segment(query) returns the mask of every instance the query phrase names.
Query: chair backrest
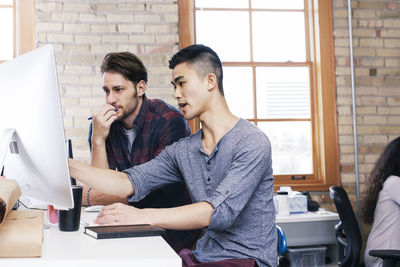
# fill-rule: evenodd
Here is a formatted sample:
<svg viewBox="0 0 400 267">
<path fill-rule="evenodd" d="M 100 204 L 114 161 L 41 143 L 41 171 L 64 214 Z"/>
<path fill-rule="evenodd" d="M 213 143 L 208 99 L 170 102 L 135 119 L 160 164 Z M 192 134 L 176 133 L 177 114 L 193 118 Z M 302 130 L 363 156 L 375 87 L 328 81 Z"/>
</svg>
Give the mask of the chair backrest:
<svg viewBox="0 0 400 267">
<path fill-rule="evenodd" d="M 343 188 L 339 186 L 330 186 L 330 196 L 332 200 L 333 200 L 340 218 L 340 222 L 335 226 L 336 233 L 336 237 L 338 241 L 339 247 L 338 251 L 339 255 L 338 263 L 340 267 L 352 267 L 359 266 L 360 262 L 360 255 L 362 247 L 362 239 L 359 227 L 350 202 L 347 194 Z"/>
<path fill-rule="evenodd" d="M 282 229 L 277 225 L 276 225 L 278 237 L 278 253 L 279 255 L 283 255 L 286 251 L 287 247 L 287 243 L 285 235 Z"/>
</svg>

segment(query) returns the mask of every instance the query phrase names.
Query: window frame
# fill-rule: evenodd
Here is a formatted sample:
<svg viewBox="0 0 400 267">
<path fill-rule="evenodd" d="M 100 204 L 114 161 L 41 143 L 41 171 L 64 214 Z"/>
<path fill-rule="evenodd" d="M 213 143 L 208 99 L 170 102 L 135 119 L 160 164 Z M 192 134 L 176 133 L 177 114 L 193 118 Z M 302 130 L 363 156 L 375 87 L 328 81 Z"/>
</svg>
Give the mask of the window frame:
<svg viewBox="0 0 400 267">
<path fill-rule="evenodd" d="M 13 14 L 14 19 L 13 23 L 14 41 L 13 57 L 21 55 L 34 49 L 35 47 L 35 0 L 13 0 Z M 7 60 L 0 60 L 1 64 Z"/>
<path fill-rule="evenodd" d="M 313 137 L 314 161 L 314 175 L 307 175 L 305 180 L 299 179 L 295 179 L 290 175 L 275 175 L 275 179 L 274 186 L 276 191 L 281 186 L 291 186 L 293 190 L 326 191 L 332 185 L 338 185 L 340 181 L 339 154 L 338 145 L 337 119 L 336 96 L 336 89 L 334 67 L 334 48 L 333 33 L 332 10 L 332 0 L 309 0 L 312 9 L 313 28 L 312 33 L 306 28 L 306 35 L 313 35 L 312 39 L 314 43 L 308 44 L 313 46 L 313 51 L 314 64 L 310 74 L 310 80 L 313 84 L 311 85 L 315 91 L 311 98 L 312 125 Z M 181 49 L 194 43 L 194 34 L 195 30 L 194 19 L 194 0 L 178 0 L 179 30 L 179 45 Z M 200 123 L 197 118 L 188 122 L 193 133 L 200 129 Z M 308 43 L 311 38 L 307 38 Z"/>
</svg>

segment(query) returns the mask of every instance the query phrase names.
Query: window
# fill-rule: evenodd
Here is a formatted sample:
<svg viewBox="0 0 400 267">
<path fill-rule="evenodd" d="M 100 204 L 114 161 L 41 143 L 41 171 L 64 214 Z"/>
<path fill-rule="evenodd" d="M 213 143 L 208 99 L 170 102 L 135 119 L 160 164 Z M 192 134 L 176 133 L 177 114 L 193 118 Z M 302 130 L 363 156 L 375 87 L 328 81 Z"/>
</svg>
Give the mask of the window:
<svg viewBox="0 0 400 267">
<path fill-rule="evenodd" d="M 1 1 L 0 10 L 0 25 L 3 25 L 0 28 L 0 36 L 2 36 L 2 42 L 0 42 L 0 60 L 4 61 L 10 59 L 14 57 L 14 8 L 12 0 L 5 1 Z"/>
<path fill-rule="evenodd" d="M 332 0 L 291 0 L 285 1 L 239 0 L 234 1 L 224 0 L 183 0 L 179 2 L 179 12 L 180 46 L 184 47 L 194 43 L 200 43 L 210 46 L 218 53 L 223 64 L 225 96 L 232 113 L 253 122 L 265 132 L 271 141 L 275 186 L 289 185 L 296 190 L 327 190 L 329 186 L 339 182 L 339 170 L 334 73 L 332 19 Z M 200 126 L 197 120 L 189 122 L 193 131 L 197 131 Z"/>
<path fill-rule="evenodd" d="M 34 48 L 34 24 L 35 4 L 34 0 L 0 0 L 0 34 L 1 38 L 0 47 L 0 63 L 27 52 Z"/>
</svg>

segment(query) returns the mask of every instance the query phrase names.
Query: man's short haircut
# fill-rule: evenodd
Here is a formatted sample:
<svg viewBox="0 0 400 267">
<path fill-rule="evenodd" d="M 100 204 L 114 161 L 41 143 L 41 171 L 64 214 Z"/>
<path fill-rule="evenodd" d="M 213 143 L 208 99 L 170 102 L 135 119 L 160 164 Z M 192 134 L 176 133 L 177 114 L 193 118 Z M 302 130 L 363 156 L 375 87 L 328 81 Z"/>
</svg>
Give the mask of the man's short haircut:
<svg viewBox="0 0 400 267">
<path fill-rule="evenodd" d="M 178 64 L 185 63 L 192 65 L 197 74 L 202 77 L 210 73 L 214 73 L 216 75 L 219 89 L 221 94 L 224 95 L 223 86 L 223 75 L 222 64 L 216 52 L 210 48 L 204 45 L 199 44 L 195 44 L 180 50 L 173 56 L 169 62 L 169 68 L 174 69 Z"/>
<path fill-rule="evenodd" d="M 114 72 L 119 73 L 127 80 L 131 81 L 135 85 L 142 80 L 147 83 L 148 76 L 147 71 L 144 65 L 140 59 L 135 55 L 129 52 L 113 52 L 109 53 L 105 56 L 101 65 L 101 73 L 103 74 L 106 72 Z"/>
</svg>

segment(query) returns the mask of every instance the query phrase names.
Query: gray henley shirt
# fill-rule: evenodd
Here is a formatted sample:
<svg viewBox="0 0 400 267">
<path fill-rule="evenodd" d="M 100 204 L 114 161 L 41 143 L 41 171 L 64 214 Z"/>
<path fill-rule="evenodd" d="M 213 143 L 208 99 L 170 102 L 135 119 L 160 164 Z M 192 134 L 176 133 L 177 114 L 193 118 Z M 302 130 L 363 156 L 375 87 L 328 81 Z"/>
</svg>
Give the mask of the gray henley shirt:
<svg viewBox="0 0 400 267">
<path fill-rule="evenodd" d="M 232 258 L 255 258 L 260 267 L 277 265 L 277 234 L 275 226 L 275 211 L 273 203 L 273 177 L 270 142 L 265 134 L 257 126 L 241 118 L 232 129 L 222 137 L 210 155 L 205 153 L 202 144 L 202 130 L 167 147 L 154 159 L 146 163 L 132 167 L 124 171 L 129 177 L 135 189 L 135 194 L 129 197 L 129 201 L 138 201 L 144 197 L 150 192 L 166 184 L 185 181 L 193 202 L 205 201 L 211 204 L 214 210 L 209 226 L 205 230 L 205 234 L 197 243 L 194 255 L 199 262 L 209 262 Z"/>
</svg>

